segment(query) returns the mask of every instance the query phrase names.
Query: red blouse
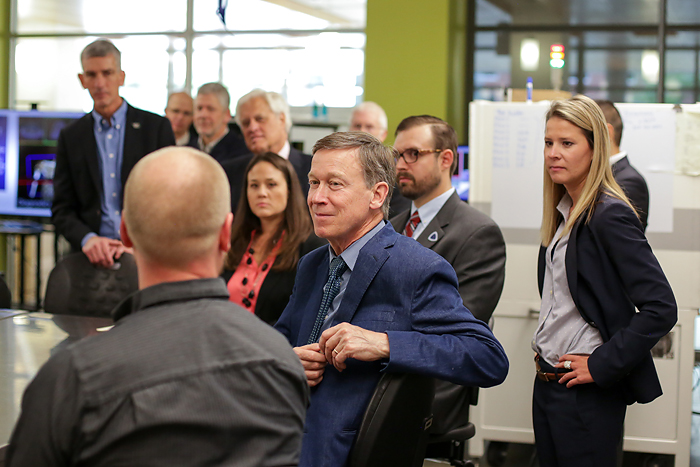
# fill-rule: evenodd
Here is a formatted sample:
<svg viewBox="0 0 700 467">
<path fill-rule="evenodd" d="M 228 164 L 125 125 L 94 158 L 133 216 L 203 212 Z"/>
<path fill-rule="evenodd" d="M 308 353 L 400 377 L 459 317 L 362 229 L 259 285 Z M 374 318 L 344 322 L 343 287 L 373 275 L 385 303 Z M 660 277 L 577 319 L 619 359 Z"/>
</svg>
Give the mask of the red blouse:
<svg viewBox="0 0 700 467">
<path fill-rule="evenodd" d="M 268 256 L 262 263 L 258 265 L 254 258 L 254 251 L 252 247 L 256 231 L 251 234 L 251 239 L 244 255 L 227 285 L 230 296 L 230 301 L 236 303 L 254 313 L 257 300 L 260 289 L 276 258 L 278 252 L 282 244 L 284 232 Z"/>
</svg>

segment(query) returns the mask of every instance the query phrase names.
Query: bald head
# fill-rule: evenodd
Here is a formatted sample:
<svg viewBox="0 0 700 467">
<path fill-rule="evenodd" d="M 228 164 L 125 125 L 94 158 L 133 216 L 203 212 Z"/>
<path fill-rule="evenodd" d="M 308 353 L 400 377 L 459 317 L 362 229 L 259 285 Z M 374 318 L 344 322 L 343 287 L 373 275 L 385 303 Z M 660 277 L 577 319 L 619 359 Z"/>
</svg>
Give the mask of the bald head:
<svg viewBox="0 0 700 467">
<path fill-rule="evenodd" d="M 136 252 L 151 262 L 163 267 L 182 268 L 195 261 L 204 260 L 219 255 L 218 242 L 220 233 L 230 211 L 230 200 L 229 183 L 221 165 L 208 155 L 191 148 L 177 147 L 167 147 L 154 152 L 140 160 L 131 172 L 125 185 L 123 220 L 130 240 Z"/>
<path fill-rule="evenodd" d="M 387 135 L 388 121 L 385 111 L 375 102 L 368 101 L 362 103 L 353 110 L 350 126 L 350 131 L 360 131 L 371 134 L 382 142 L 386 139 Z"/>
</svg>

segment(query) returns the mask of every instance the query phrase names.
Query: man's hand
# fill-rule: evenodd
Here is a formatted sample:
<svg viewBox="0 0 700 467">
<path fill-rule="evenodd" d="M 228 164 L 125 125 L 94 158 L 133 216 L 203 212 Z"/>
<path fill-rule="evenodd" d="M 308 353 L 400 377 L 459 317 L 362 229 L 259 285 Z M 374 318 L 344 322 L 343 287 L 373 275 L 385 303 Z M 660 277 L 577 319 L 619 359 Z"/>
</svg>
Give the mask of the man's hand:
<svg viewBox="0 0 700 467">
<path fill-rule="evenodd" d="M 570 388 L 578 384 L 585 384 L 594 382 L 588 367 L 588 360 L 589 356 L 585 355 L 571 355 L 567 354 L 560 357 L 559 362 L 554 366 L 557 368 L 566 368 L 564 362 L 567 361 L 572 362 L 569 364 L 572 371 L 564 374 L 559 380 L 559 384 L 566 384 L 567 388 Z"/>
<path fill-rule="evenodd" d="M 88 239 L 82 249 L 90 261 L 93 265 L 108 268 L 114 264 L 114 258 L 119 258 L 123 252 L 128 251 L 121 241 L 104 237 L 95 236 Z"/>
<path fill-rule="evenodd" d="M 326 360 L 334 365 L 339 372 L 346 368 L 345 359 L 352 358 L 362 361 L 374 361 L 389 357 L 389 341 L 386 333 L 379 333 L 363 329 L 345 322 L 328 329 L 322 333 L 319 343 L 321 351 L 325 354 Z"/>
<path fill-rule="evenodd" d="M 313 387 L 317 385 L 322 381 L 325 368 L 327 363 L 325 355 L 320 351 L 320 347 L 318 343 L 315 343 L 293 348 L 294 351 L 300 359 L 306 375 L 309 386 Z"/>
</svg>

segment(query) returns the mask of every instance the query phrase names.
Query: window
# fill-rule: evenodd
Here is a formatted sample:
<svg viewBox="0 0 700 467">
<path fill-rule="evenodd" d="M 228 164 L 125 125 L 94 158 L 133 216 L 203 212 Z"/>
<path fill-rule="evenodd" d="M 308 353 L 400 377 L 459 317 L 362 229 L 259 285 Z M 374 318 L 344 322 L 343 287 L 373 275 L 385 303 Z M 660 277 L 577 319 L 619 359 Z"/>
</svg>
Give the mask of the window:
<svg viewBox="0 0 700 467">
<path fill-rule="evenodd" d="M 23 109 L 35 104 L 44 110 L 91 110 L 92 102 L 88 93 L 81 88 L 77 75 L 81 70 L 79 55 L 83 47 L 99 37 L 109 37 L 122 52 L 122 66 L 127 78 L 120 94 L 133 105 L 162 114 L 169 93 L 189 87 L 193 92 L 205 82 L 220 81 L 229 88 L 233 107 L 240 96 L 257 87 L 282 93 L 293 107 L 323 104 L 329 107 L 354 107 L 361 99 L 363 91 L 366 1 L 362 0 L 337 4 L 307 0 L 294 2 L 293 9 L 262 0 L 231 1 L 226 12 L 226 25 L 215 15 L 219 0 L 196 0 L 188 12 L 188 0 L 125 0 L 108 8 L 99 0 L 15 0 L 16 22 L 12 36 L 15 40 L 14 67 L 11 95 L 16 108 Z M 188 61 L 188 44 L 193 48 Z"/>
</svg>

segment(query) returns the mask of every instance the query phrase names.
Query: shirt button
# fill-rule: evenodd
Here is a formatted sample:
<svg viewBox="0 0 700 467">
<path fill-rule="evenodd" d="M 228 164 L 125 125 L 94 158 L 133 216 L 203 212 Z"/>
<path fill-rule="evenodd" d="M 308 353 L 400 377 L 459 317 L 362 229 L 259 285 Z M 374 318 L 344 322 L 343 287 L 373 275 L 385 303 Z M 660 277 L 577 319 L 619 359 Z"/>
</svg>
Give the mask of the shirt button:
<svg viewBox="0 0 700 467">
<path fill-rule="evenodd" d="M 107 139 L 112 139 L 112 134 L 108 134 L 107 137 Z"/>
<path fill-rule="evenodd" d="M 117 130 L 120 129 L 120 125 L 118 123 L 115 127 Z"/>
<path fill-rule="evenodd" d="M 119 216 L 120 212 L 117 210 L 116 212 L 115 210 L 115 215 L 118 216 Z"/>
<path fill-rule="evenodd" d="M 113 197 L 117 197 L 117 193 L 115 192 L 113 192 L 112 195 Z"/>
<path fill-rule="evenodd" d="M 115 178 L 115 174 L 113 173 L 111 173 L 110 176 L 111 178 Z"/>
<path fill-rule="evenodd" d="M 114 154 L 109 154 L 109 158 L 114 158 Z"/>
</svg>

